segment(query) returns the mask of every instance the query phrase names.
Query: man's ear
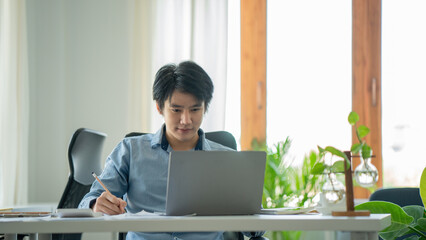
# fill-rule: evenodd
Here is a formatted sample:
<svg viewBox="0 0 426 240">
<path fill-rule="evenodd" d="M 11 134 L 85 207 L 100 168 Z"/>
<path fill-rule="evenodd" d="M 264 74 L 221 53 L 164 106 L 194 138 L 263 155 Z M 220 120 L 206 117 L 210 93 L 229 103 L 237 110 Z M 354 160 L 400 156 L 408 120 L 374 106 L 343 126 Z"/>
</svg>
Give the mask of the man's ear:
<svg viewBox="0 0 426 240">
<path fill-rule="evenodd" d="M 163 114 L 161 109 L 157 101 L 156 104 L 156 108 L 160 115 L 161 114 L 162 115 Z"/>
</svg>

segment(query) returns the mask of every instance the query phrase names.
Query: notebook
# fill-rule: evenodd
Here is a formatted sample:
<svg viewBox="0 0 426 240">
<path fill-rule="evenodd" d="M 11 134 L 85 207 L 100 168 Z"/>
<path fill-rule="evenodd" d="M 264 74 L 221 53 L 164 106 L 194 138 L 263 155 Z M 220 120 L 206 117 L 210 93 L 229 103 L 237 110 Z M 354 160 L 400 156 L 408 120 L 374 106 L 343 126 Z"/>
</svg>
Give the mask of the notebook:
<svg viewBox="0 0 426 240">
<path fill-rule="evenodd" d="M 166 215 L 174 216 L 191 215 L 248 215 L 260 213 L 266 160 L 266 153 L 259 151 L 176 151 L 170 153 L 169 159 L 168 178 L 166 200 Z"/>
</svg>

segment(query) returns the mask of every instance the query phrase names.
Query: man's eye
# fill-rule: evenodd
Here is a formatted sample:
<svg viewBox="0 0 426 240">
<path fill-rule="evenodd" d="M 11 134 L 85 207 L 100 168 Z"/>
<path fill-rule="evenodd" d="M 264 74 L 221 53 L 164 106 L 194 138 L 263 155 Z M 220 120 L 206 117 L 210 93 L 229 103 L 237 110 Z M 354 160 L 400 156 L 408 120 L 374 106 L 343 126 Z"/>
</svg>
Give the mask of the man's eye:
<svg viewBox="0 0 426 240">
<path fill-rule="evenodd" d="M 180 112 L 180 109 L 171 109 L 173 113 L 174 112 Z"/>
<path fill-rule="evenodd" d="M 191 110 L 194 112 L 196 112 L 200 110 L 200 108 L 196 108 Z"/>
</svg>

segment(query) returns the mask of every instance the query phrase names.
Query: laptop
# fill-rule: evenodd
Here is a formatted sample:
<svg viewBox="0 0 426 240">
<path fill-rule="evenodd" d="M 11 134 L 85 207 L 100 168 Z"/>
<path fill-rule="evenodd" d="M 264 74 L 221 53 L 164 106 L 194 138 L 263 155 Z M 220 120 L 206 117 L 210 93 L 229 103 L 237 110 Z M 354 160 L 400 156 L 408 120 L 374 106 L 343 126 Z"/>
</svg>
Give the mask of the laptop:
<svg viewBox="0 0 426 240">
<path fill-rule="evenodd" d="M 266 159 L 266 153 L 259 151 L 176 151 L 170 153 L 169 159 L 168 178 L 166 200 L 166 215 L 172 216 L 195 215 L 209 216 L 214 215 L 248 215 L 260 213 L 262 199 L 264 178 Z"/>
</svg>

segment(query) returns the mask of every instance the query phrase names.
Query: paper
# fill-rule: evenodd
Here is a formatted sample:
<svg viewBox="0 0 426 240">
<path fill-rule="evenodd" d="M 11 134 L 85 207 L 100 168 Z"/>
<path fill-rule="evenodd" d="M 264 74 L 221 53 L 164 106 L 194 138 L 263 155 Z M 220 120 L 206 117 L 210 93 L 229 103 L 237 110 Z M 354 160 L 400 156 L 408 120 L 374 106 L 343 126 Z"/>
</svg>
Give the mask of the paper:
<svg viewBox="0 0 426 240">
<path fill-rule="evenodd" d="M 154 213 L 148 212 L 144 210 L 143 210 L 139 212 L 132 215 L 136 215 L 149 216 L 153 216 L 164 215 L 164 213 Z M 127 213 L 130 214 L 132 213 Z"/>
<path fill-rule="evenodd" d="M 314 207 L 310 207 L 306 208 L 302 207 L 286 207 L 284 208 L 277 208 L 265 209 L 261 209 L 261 214 L 268 214 L 287 215 L 292 215 L 297 214 L 306 213 L 315 209 Z"/>
<path fill-rule="evenodd" d="M 135 213 L 126 212 L 126 213 L 114 215 L 108 215 L 106 214 L 102 217 L 109 219 L 135 219 L 156 217 L 160 217 L 163 216 L 159 213 L 153 213 L 142 210 L 142 211 Z"/>
</svg>

